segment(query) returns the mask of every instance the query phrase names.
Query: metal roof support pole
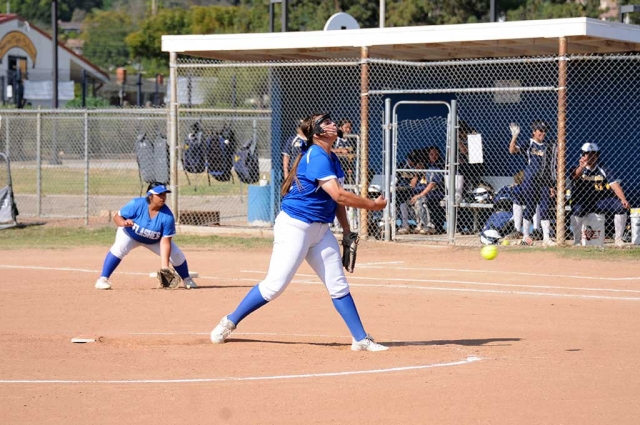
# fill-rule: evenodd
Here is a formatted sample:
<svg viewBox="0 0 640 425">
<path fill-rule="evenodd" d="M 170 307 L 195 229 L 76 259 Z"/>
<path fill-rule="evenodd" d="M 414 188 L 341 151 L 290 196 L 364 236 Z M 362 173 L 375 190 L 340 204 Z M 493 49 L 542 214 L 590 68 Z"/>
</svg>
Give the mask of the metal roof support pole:
<svg viewBox="0 0 640 425">
<path fill-rule="evenodd" d="M 368 175 L 369 162 L 368 153 L 368 127 L 369 105 L 368 88 L 369 90 L 369 66 L 368 62 L 369 56 L 369 50 L 367 46 L 362 46 L 361 49 L 361 115 L 360 119 L 361 123 L 360 138 L 361 145 L 360 180 L 360 195 L 364 197 L 368 197 L 369 176 Z M 359 234 L 364 237 L 368 235 L 368 210 L 364 209 L 360 209 L 360 223 Z"/>
<path fill-rule="evenodd" d="M 567 78 L 567 37 L 559 37 L 558 83 L 557 134 L 558 138 L 557 167 L 556 220 L 556 240 L 559 245 L 566 245 L 565 230 L 565 180 L 566 138 L 566 118 Z"/>
<path fill-rule="evenodd" d="M 178 89 L 177 56 L 177 52 L 170 52 L 170 84 L 169 123 L 169 132 L 168 136 L 170 151 L 170 184 L 171 194 L 170 203 L 171 209 L 176 219 L 176 223 L 180 224 L 180 216 L 178 208 L 178 191 L 177 193 L 178 179 L 177 142 L 178 132 Z"/>
</svg>

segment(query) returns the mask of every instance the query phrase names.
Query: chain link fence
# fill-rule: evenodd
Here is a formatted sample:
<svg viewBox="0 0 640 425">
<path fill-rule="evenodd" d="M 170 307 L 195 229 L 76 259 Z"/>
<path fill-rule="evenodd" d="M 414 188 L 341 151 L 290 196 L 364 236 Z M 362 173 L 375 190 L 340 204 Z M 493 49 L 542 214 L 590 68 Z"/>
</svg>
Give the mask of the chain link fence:
<svg viewBox="0 0 640 425">
<path fill-rule="evenodd" d="M 388 215 L 368 213 L 368 233 L 382 238 L 386 216 L 393 240 L 451 242 L 442 235 L 455 225 L 454 243 L 462 245 L 524 241 L 535 245 L 554 243 L 559 198 L 564 200 L 566 239 L 569 244 L 629 244 L 639 220 L 640 180 L 635 159 L 640 149 L 637 136 L 640 132 L 640 54 L 412 62 L 375 59 L 297 62 L 229 63 L 181 57 L 176 65 L 178 114 L 176 195 L 181 224 L 237 226 L 271 226 L 279 209 L 279 188 L 284 176 L 285 158 L 298 154 L 292 149 L 299 120 L 315 111 L 330 111 L 334 120 L 352 124 L 351 145 L 339 154 L 350 179 L 348 188 L 360 194 L 363 184 L 372 198 L 384 191 L 385 173 L 395 171 Z M 169 110 L 148 108 L 81 111 L 2 111 L 1 145 L 11 158 L 14 189 L 21 217 L 91 217 L 116 211 L 129 200 L 145 191 L 149 175 L 169 177 L 167 149 Z M 448 178 L 449 136 L 448 109 L 432 102 L 457 103 L 456 187 Z M 395 148 L 390 165 L 384 162 L 384 103 L 415 102 L 398 108 L 392 131 Z M 565 172 L 558 176 L 555 152 L 559 124 L 566 125 Z M 150 166 L 141 166 L 141 143 L 158 149 Z M 446 215 L 446 194 L 455 190 L 455 218 Z M 558 177 L 565 177 L 566 193 L 558 198 L 553 192 Z M 566 113 L 558 114 L 558 96 L 566 86 Z M 362 91 L 367 92 L 366 122 L 362 122 Z M 360 211 L 351 211 L 354 229 L 360 225 Z M 558 78 L 563 61 L 567 69 L 564 87 Z"/>
</svg>

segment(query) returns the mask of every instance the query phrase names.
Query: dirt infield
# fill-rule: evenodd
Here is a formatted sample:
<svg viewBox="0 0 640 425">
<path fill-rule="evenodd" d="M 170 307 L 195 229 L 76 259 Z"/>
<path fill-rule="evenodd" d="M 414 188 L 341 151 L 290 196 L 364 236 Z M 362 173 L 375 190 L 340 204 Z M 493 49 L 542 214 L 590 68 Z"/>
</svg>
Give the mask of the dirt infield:
<svg viewBox="0 0 640 425">
<path fill-rule="evenodd" d="M 502 252 L 494 262 L 480 259 L 479 251 L 366 242 L 361 245 L 356 273 L 348 278 L 366 330 L 392 349 L 379 353 L 350 352 L 350 337 L 323 287 L 306 264 L 284 294 L 243 321 L 228 343 L 217 346 L 209 343 L 208 333 L 266 273 L 270 250 L 247 252 L 186 250 L 191 269 L 200 273 L 199 290 L 156 290 L 149 273 L 157 268 L 158 259 L 145 250 L 135 250 L 112 277 L 113 291 L 99 291 L 92 288 L 108 247 L 67 250 L 0 250 L 0 346 L 3 360 L 0 367 L 0 421 L 4 424 L 353 424 L 637 424 L 640 413 L 640 368 L 636 365 L 640 344 L 640 268 L 638 262 L 605 262 L 569 260 L 543 252 Z M 96 339 L 93 343 L 71 344 L 73 336 Z"/>
</svg>

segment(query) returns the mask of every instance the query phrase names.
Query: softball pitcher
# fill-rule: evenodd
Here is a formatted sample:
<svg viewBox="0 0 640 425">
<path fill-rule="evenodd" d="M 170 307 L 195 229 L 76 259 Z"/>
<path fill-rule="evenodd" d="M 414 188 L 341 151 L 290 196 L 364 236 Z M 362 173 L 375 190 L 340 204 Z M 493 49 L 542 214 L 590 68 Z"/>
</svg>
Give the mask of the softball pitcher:
<svg viewBox="0 0 640 425">
<path fill-rule="evenodd" d="M 133 249 L 139 246 L 143 246 L 161 256 L 161 268 L 167 268 L 170 262 L 182 279 L 186 289 L 197 288 L 196 284 L 190 276 L 186 259 L 184 254 L 171 239 L 175 234 L 175 222 L 174 217 L 169 207 L 165 205 L 166 199 L 166 193 L 172 193 L 166 186 L 160 183 L 151 183 L 148 188 L 147 196 L 135 198 L 125 205 L 114 217 L 113 221 L 118 226 L 115 242 L 105 258 L 101 275 L 94 286 L 98 289 L 104 290 L 111 289 L 109 278 L 125 256 Z"/>
<path fill-rule="evenodd" d="M 328 113 L 317 113 L 306 118 L 301 126 L 308 143 L 295 161 L 291 172 L 281 186 L 282 210 L 276 218 L 274 229 L 274 245 L 268 273 L 265 279 L 252 288 L 232 313 L 223 317 L 211 333 L 211 341 L 216 344 L 224 342 L 240 322 L 251 313 L 279 296 L 290 283 L 303 260 L 307 261 L 325 285 L 336 309 L 345 322 L 353 338 L 351 349 L 355 351 L 381 351 L 389 349 L 375 342 L 371 336 L 365 332 L 344 274 L 339 245 L 329 226 L 337 215 L 345 235 L 351 231 L 344 206 L 374 210 L 382 210 L 388 202 L 381 196 L 373 201 L 343 189 L 342 185 L 344 174 L 337 156 L 330 150 L 337 137 L 337 128 Z"/>
</svg>

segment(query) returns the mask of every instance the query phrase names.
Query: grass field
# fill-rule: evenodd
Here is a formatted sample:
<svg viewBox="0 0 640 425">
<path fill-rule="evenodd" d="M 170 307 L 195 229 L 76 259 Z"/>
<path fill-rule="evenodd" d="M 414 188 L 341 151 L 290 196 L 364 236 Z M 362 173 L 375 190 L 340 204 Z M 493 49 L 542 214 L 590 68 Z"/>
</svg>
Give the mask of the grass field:
<svg viewBox="0 0 640 425">
<path fill-rule="evenodd" d="M 84 246 L 103 246 L 112 244 L 115 237 L 115 227 L 107 226 L 94 228 L 80 227 L 51 227 L 45 225 L 41 226 L 30 226 L 23 228 L 13 228 L 4 230 L 0 235 L 0 250 L 34 248 L 48 249 L 63 248 L 74 248 Z M 256 248 L 266 248 L 272 246 L 272 240 L 267 238 L 249 237 L 236 237 L 212 235 L 208 236 L 177 235 L 174 240 L 182 247 L 199 248 L 221 248 L 250 250 Z"/>
<path fill-rule="evenodd" d="M 114 226 L 94 227 L 52 227 L 48 225 L 8 229 L 0 232 L 0 250 L 32 248 L 34 247 L 50 249 L 59 248 L 72 248 L 82 246 L 105 246 L 114 242 Z M 572 259 L 619 261 L 634 260 L 640 260 L 640 248 L 631 247 L 627 249 L 606 249 L 586 247 L 573 248 L 569 247 L 534 248 L 512 247 L 499 247 L 500 250 L 525 253 L 551 253 L 563 258 Z M 178 235 L 173 239 L 182 247 L 219 249 L 224 248 L 246 250 L 257 248 L 269 248 L 272 244 L 272 238 L 237 236 L 225 236 L 211 235 L 207 236 L 183 235 Z M 462 250 L 476 250 L 477 248 L 458 247 Z"/>
<path fill-rule="evenodd" d="M 140 180 L 137 170 L 127 169 L 91 169 L 89 175 L 89 194 L 94 195 L 126 195 L 140 192 Z M 47 194 L 82 195 L 85 190 L 85 170 L 70 168 L 43 168 L 41 173 L 42 193 Z M 184 173 L 179 173 L 180 193 L 184 196 L 228 196 L 247 192 L 247 185 L 240 182 L 236 177 L 235 182 L 219 182 L 212 178 L 209 186 L 206 174 L 194 175 L 189 175 L 192 184 L 189 185 Z M 12 185 L 16 194 L 36 194 L 37 188 L 37 172 L 35 168 L 12 168 Z M 198 185 L 196 187 L 196 176 Z"/>
</svg>

